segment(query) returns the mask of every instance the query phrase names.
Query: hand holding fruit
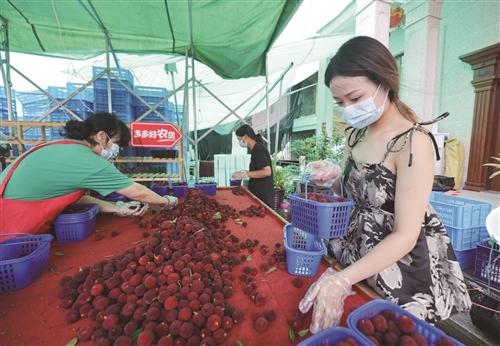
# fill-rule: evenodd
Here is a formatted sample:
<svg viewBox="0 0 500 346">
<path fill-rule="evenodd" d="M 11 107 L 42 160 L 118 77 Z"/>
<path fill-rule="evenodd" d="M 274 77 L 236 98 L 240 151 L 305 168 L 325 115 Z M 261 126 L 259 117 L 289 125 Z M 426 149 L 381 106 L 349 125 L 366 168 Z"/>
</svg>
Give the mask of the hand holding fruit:
<svg viewBox="0 0 500 346">
<path fill-rule="evenodd" d="M 164 196 L 163 197 L 168 200 L 168 205 L 172 206 L 176 206 L 178 203 L 178 198 L 174 196 L 166 195 Z"/>
<path fill-rule="evenodd" d="M 119 216 L 125 217 L 130 216 L 141 216 L 145 214 L 148 209 L 149 205 L 146 203 L 142 203 L 138 201 L 124 202 L 119 201 L 115 205 L 115 214 Z"/>
<path fill-rule="evenodd" d="M 302 313 L 306 313 L 313 306 L 312 322 L 310 328 L 311 333 L 316 333 L 327 328 L 338 325 L 342 316 L 344 301 L 347 296 L 351 295 L 351 281 L 340 273 L 335 272 L 332 268 L 328 268 L 314 284 L 313 283 L 299 304 L 299 309 Z"/>
<path fill-rule="evenodd" d="M 233 173 L 231 177 L 231 179 L 236 180 L 240 180 L 246 177 L 247 177 L 247 171 L 241 170 L 243 171 L 238 171 Z"/>
<path fill-rule="evenodd" d="M 308 164 L 307 169 L 310 170 L 310 180 L 318 186 L 327 187 L 331 187 L 335 179 L 339 176 L 341 171 L 339 166 L 329 161 L 324 160 L 320 161 L 315 161 Z"/>
</svg>

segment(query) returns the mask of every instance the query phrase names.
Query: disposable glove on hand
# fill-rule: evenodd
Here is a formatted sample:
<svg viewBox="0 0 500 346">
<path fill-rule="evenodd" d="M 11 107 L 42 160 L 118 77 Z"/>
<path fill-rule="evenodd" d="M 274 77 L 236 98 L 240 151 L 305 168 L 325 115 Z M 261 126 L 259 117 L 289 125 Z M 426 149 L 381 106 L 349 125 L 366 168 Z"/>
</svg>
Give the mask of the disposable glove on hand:
<svg viewBox="0 0 500 346">
<path fill-rule="evenodd" d="M 178 204 L 178 198 L 174 196 L 166 195 L 164 196 L 163 197 L 168 200 L 168 205 L 170 206 L 174 206 Z"/>
<path fill-rule="evenodd" d="M 313 306 L 312 320 L 310 330 L 313 334 L 322 330 L 339 324 L 342 316 L 344 303 L 345 298 L 352 294 L 350 281 L 340 273 L 335 272 L 332 268 L 328 268 L 315 283 L 312 284 L 305 295 L 299 303 L 299 310 L 303 313 L 307 313 Z"/>
<path fill-rule="evenodd" d="M 331 187 L 335 179 L 340 176 L 341 172 L 340 167 L 336 164 L 330 161 L 325 160 L 311 162 L 307 165 L 306 170 L 310 172 L 309 178 L 315 185 L 323 187 Z"/>
<path fill-rule="evenodd" d="M 231 178 L 236 180 L 240 180 L 246 177 L 247 175 L 247 171 L 238 171 L 233 173 Z"/>
<path fill-rule="evenodd" d="M 148 203 L 143 203 L 138 201 L 122 202 L 120 201 L 115 204 L 115 214 L 122 217 L 133 216 L 140 216 L 144 215 L 147 211 L 149 207 Z"/>
</svg>

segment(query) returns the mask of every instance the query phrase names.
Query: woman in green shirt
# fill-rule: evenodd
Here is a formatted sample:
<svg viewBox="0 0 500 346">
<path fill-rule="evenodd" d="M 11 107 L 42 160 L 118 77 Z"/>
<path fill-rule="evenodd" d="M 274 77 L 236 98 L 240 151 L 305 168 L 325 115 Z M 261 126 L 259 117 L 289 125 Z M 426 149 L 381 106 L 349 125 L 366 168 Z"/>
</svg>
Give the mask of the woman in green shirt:
<svg viewBox="0 0 500 346">
<path fill-rule="evenodd" d="M 127 126 L 114 115 L 106 113 L 97 113 L 82 121 L 69 120 L 64 128 L 66 140 L 49 142 L 35 147 L 13 162 L 0 176 L 0 231 L 4 233 L 24 232 L 37 233 L 45 231 L 56 216 L 67 206 L 76 202 L 98 204 L 101 212 L 112 213 L 122 216 L 136 216 L 144 214 L 148 204 L 176 204 L 178 199 L 168 196 L 162 197 L 141 184 L 136 183 L 118 170 L 110 161 L 117 156 L 120 147 L 127 146 L 130 140 L 130 132 Z M 114 192 L 120 193 L 132 200 L 144 203 L 131 203 L 118 205 L 114 203 L 100 200 L 84 194 L 85 190 L 93 190 L 104 196 Z"/>
</svg>

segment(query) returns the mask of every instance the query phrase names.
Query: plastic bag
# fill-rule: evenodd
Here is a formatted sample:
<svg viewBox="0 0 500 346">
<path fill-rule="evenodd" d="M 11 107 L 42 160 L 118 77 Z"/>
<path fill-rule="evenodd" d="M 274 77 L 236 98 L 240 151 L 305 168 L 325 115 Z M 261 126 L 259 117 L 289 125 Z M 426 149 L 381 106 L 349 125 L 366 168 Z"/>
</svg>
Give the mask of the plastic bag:
<svg viewBox="0 0 500 346">
<path fill-rule="evenodd" d="M 327 160 L 322 160 L 318 161 L 311 162 L 307 165 L 305 170 L 309 176 L 309 180 L 317 186 L 331 188 L 335 180 L 341 173 L 341 169 L 339 165 L 331 161 Z"/>
</svg>

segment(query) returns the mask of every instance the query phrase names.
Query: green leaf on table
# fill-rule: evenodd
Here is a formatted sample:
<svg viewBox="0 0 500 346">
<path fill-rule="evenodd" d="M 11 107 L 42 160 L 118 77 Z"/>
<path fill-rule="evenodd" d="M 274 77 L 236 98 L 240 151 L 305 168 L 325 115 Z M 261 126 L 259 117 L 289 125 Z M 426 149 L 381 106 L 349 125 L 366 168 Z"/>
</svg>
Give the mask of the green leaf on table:
<svg viewBox="0 0 500 346">
<path fill-rule="evenodd" d="M 132 333 L 131 337 L 132 341 L 136 341 L 136 340 L 141 332 L 143 331 L 142 328 L 138 328 L 137 330 Z"/>
<path fill-rule="evenodd" d="M 237 340 L 236 343 L 237 346 L 244 346 L 244 344 L 239 340 Z"/>
<path fill-rule="evenodd" d="M 295 342 L 296 337 L 295 332 L 293 329 L 293 328 L 290 327 L 289 330 L 289 337 L 292 342 Z"/>
<path fill-rule="evenodd" d="M 309 333 L 309 329 L 306 329 L 302 330 L 297 333 L 300 337 L 304 337 L 305 336 Z"/>
<path fill-rule="evenodd" d="M 266 274 L 269 274 L 277 270 L 277 268 L 273 266 L 274 267 L 269 268 L 266 272 Z"/>
<path fill-rule="evenodd" d="M 212 218 L 215 220 L 220 220 L 221 218 L 221 214 L 220 212 L 216 212 L 213 216 Z"/>
<path fill-rule="evenodd" d="M 55 252 L 55 256 L 64 256 L 64 253 L 62 252 L 57 251 L 59 252 Z"/>
<path fill-rule="evenodd" d="M 250 255 L 246 257 L 246 261 L 248 262 L 252 261 L 252 256 Z"/>
<path fill-rule="evenodd" d="M 78 341 L 79 341 L 77 337 L 74 338 L 67 342 L 65 346 L 73 346 L 77 345 Z"/>
</svg>

